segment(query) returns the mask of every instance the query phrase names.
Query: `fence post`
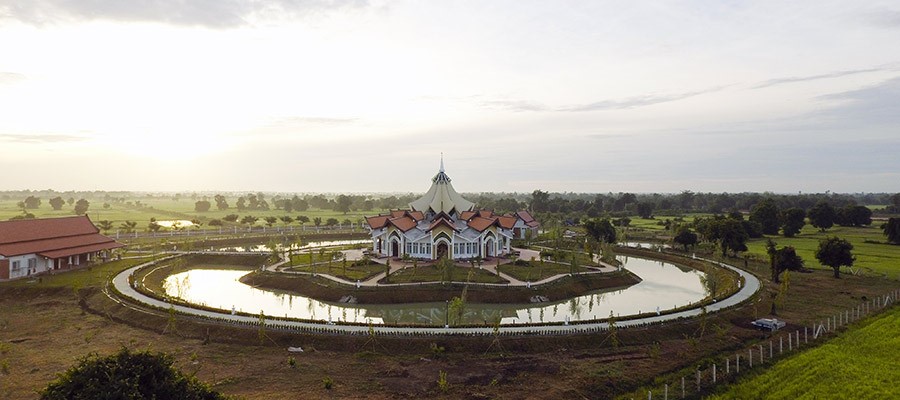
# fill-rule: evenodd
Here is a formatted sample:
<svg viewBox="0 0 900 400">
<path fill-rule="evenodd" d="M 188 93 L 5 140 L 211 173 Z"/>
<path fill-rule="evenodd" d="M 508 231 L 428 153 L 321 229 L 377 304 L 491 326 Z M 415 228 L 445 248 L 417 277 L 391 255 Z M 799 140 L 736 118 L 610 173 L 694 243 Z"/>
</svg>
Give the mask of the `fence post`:
<svg viewBox="0 0 900 400">
<path fill-rule="evenodd" d="M 716 378 L 717 378 L 716 374 L 717 370 L 715 362 L 712 367 L 712 380 L 714 385 L 716 382 Z"/>
<path fill-rule="evenodd" d="M 668 400 L 668 384 L 666 383 L 664 387 L 664 400 Z"/>
<path fill-rule="evenodd" d="M 807 327 L 804 326 L 804 343 L 808 343 L 808 336 Z"/>
<path fill-rule="evenodd" d="M 740 369 L 740 364 L 739 359 L 740 355 L 738 353 L 736 356 L 736 373 L 738 373 L 739 375 Z"/>
<path fill-rule="evenodd" d="M 726 358 L 726 374 L 729 375 L 730 375 L 730 359 L 728 358 Z"/>
<path fill-rule="evenodd" d="M 748 353 L 749 357 L 748 360 L 749 364 L 749 368 L 752 368 L 753 366 L 753 360 L 752 356 L 753 352 L 752 353 L 752 348 L 750 349 L 748 349 Z"/>
<path fill-rule="evenodd" d="M 701 385 L 701 380 L 700 382 L 701 374 L 699 369 L 697 369 L 696 374 L 696 378 L 697 392 L 699 393 Z"/>
<path fill-rule="evenodd" d="M 783 337 L 780 336 L 779 339 L 779 354 L 783 354 Z"/>
<path fill-rule="evenodd" d="M 764 358 L 763 345 L 759 345 L 760 357 L 760 362 L 761 364 L 764 363 Z"/>
<path fill-rule="evenodd" d="M 788 332 L 788 337 L 789 351 L 792 351 L 793 335 L 789 333 Z"/>
<path fill-rule="evenodd" d="M 774 341 L 770 340 L 770 348 L 769 346 L 770 353 L 770 359 L 774 358 L 773 357 L 773 342 Z"/>
</svg>

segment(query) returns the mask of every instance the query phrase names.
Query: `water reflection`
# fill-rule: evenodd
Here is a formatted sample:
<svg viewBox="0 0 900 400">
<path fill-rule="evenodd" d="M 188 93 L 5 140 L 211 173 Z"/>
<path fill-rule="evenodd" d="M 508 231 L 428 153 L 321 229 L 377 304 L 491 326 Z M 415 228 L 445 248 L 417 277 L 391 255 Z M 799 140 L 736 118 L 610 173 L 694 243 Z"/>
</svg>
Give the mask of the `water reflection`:
<svg viewBox="0 0 900 400">
<path fill-rule="evenodd" d="M 673 264 L 631 257 L 622 258 L 628 269 L 642 278 L 642 282 L 624 289 L 604 290 L 554 302 L 535 304 L 466 304 L 462 319 L 463 323 L 489 326 L 499 319 L 504 324 L 517 324 L 541 322 L 556 322 L 589 320 L 606 318 L 612 313 L 619 316 L 648 312 L 662 311 L 700 301 L 708 293 L 701 280 L 702 272 L 677 267 Z M 262 309 L 266 315 L 339 322 L 444 325 L 447 318 L 447 306 L 445 302 L 378 305 L 335 304 L 277 291 L 259 289 L 243 284 L 238 279 L 248 271 L 197 269 L 175 274 L 167 278 L 164 286 L 170 296 L 179 297 L 190 302 L 230 311 L 233 306 L 236 310 L 256 314 Z"/>
</svg>

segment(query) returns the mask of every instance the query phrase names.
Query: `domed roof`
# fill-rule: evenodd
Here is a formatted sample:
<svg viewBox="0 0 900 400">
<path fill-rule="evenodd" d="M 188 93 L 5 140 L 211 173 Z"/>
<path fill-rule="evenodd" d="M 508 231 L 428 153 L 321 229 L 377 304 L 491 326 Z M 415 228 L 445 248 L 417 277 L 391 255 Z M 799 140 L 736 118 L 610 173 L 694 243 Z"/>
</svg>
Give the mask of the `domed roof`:
<svg viewBox="0 0 900 400">
<path fill-rule="evenodd" d="M 465 211 L 469 211 L 473 209 L 476 204 L 465 199 L 455 190 L 451 184 L 451 180 L 444 170 L 443 160 L 441 160 L 439 172 L 433 177 L 431 186 L 425 195 L 409 204 L 410 208 L 416 211 L 439 213 L 442 212 L 449 215 L 453 212 L 459 213 Z"/>
</svg>

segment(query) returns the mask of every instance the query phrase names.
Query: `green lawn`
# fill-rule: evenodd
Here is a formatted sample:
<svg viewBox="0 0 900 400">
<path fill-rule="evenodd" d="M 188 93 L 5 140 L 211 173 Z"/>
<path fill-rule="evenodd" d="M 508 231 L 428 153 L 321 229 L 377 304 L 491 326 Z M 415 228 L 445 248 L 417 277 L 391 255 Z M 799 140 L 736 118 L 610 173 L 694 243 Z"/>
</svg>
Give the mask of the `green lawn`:
<svg viewBox="0 0 900 400">
<path fill-rule="evenodd" d="M 527 266 L 512 264 L 504 264 L 499 267 L 500 272 L 507 274 L 519 280 L 535 282 L 549 277 L 561 274 L 570 274 L 571 268 L 569 264 L 563 264 L 552 262 L 546 262 L 542 263 L 538 261 L 533 262 L 529 262 Z M 575 272 L 587 272 L 591 270 L 582 266 L 578 266 Z"/>
<path fill-rule="evenodd" d="M 779 362 L 764 372 L 748 379 L 743 379 L 723 393 L 711 398 L 720 399 L 815 399 L 834 398 L 857 399 L 879 399 L 900 398 L 900 387 L 896 383 L 900 378 L 900 371 L 897 367 L 898 350 L 900 346 L 900 308 L 896 307 L 891 311 L 845 333 L 821 346 L 804 352 Z"/>
<path fill-rule="evenodd" d="M 125 221 L 136 221 L 138 231 L 146 231 L 152 217 L 160 221 L 181 219 L 188 220 L 199 219 L 204 225 L 212 219 L 220 219 L 229 214 L 236 214 L 241 217 L 251 215 L 259 218 L 255 226 L 265 226 L 264 217 L 279 217 L 289 215 L 295 218 L 301 215 L 308 217 L 312 221 L 304 225 L 313 226 L 312 220 L 317 217 L 321 217 L 323 225 L 329 218 L 334 218 L 341 222 L 348 219 L 355 224 L 364 223 L 364 217 L 378 214 L 388 211 L 378 209 L 370 211 L 352 211 L 345 214 L 331 210 L 316 209 L 312 208 L 306 211 L 295 211 L 290 213 L 272 208 L 266 211 L 252 210 L 239 211 L 235 208 L 236 198 L 228 198 L 231 208 L 223 211 L 216 210 L 213 200 L 213 208 L 206 212 L 195 212 L 194 205 L 196 200 L 188 198 L 176 200 L 166 197 L 145 197 L 130 198 L 126 201 L 140 201 L 145 207 L 130 206 L 124 203 L 118 203 L 101 198 L 87 198 L 90 205 L 87 213 L 95 223 L 102 220 L 111 220 L 115 226 L 111 233 Z M 41 198 L 42 203 L 39 208 L 26 210 L 39 218 L 74 216 L 73 206 L 66 204 L 56 212 L 49 204 L 49 198 Z M 23 214 L 17 203 L 23 199 L 0 200 L 0 220 L 5 220 Z M 274 226 L 285 226 L 279 220 Z M 103 208 L 104 203 L 109 204 L 109 208 Z M 291 224 L 299 227 L 299 222 Z M 266 199 L 271 203 L 271 199 Z"/>
<path fill-rule="evenodd" d="M 431 282 L 440 282 L 442 279 L 442 274 L 435 265 L 428 266 L 419 266 L 415 268 L 410 267 L 394 273 L 390 277 L 389 283 Z M 506 283 L 507 281 L 494 274 L 483 269 L 468 267 L 463 267 L 454 265 L 451 270 L 451 280 L 457 282 L 465 282 L 471 270 L 472 273 L 471 282 L 486 283 Z"/>
<path fill-rule="evenodd" d="M 821 239 L 832 236 L 837 236 L 851 242 L 854 246 L 853 253 L 856 257 L 855 268 L 861 268 L 865 271 L 887 274 L 889 278 L 900 279 L 900 246 L 874 242 L 886 242 L 881 229 L 876 227 L 847 227 L 835 226 L 822 233 L 812 226 L 806 225 L 798 236 L 793 238 L 777 237 L 771 237 L 779 247 L 786 246 L 793 246 L 809 268 L 830 268 L 822 266 L 814 256 Z M 766 238 L 751 240 L 748 244 L 749 252 L 767 259 L 765 247 Z M 846 268 L 843 272 L 847 272 Z"/>
<path fill-rule="evenodd" d="M 288 269 L 292 271 L 313 272 L 322 274 L 326 274 L 352 281 L 360 280 L 361 281 L 368 279 L 380 273 L 385 272 L 385 266 L 374 262 L 362 265 L 355 265 L 349 261 L 345 269 L 341 261 L 336 261 L 330 264 L 321 264 L 311 267 L 307 264 L 300 264 Z"/>
<path fill-rule="evenodd" d="M 99 287 L 104 285 L 108 278 L 119 272 L 139 264 L 152 260 L 154 257 L 146 257 L 131 259 L 126 259 L 104 263 L 69 271 L 57 272 L 53 275 L 39 275 L 39 282 L 31 279 L 21 279 L 1 284 L 0 287 L 7 286 L 13 287 L 17 286 L 38 287 L 75 287 L 79 288 L 92 287 Z"/>
</svg>

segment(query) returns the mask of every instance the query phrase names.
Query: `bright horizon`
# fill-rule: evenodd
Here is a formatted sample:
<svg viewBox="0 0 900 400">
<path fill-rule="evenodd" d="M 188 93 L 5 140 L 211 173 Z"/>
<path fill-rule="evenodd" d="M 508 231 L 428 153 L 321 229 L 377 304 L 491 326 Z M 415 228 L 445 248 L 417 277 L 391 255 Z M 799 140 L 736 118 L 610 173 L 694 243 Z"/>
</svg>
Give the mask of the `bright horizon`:
<svg viewBox="0 0 900 400">
<path fill-rule="evenodd" d="M 167 192 L 235 191 L 366 193 L 417 193 L 426 191 L 443 153 L 447 172 L 459 192 L 683 192 L 900 192 L 900 7 L 894 2 L 833 1 L 669 4 L 602 2 L 526 3 L 519 2 L 211 1 L 0 1 L 0 37 L 5 38 L 0 66 L 0 190 L 32 189 Z"/>
</svg>

